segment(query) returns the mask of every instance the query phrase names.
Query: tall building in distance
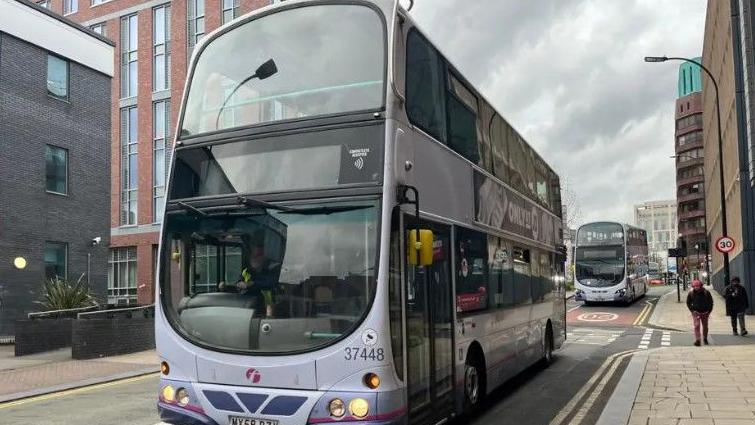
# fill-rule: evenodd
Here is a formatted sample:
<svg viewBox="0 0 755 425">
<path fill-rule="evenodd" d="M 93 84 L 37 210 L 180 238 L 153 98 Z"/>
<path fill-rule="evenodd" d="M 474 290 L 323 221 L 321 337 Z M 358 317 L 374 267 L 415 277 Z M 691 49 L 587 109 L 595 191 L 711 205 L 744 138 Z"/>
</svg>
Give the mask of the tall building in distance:
<svg viewBox="0 0 755 425">
<path fill-rule="evenodd" d="M 206 34 L 237 17 L 281 0 L 45 0 L 44 4 L 47 8 L 81 24 L 115 41 L 115 72 L 112 84 L 112 103 L 110 110 L 114 129 L 111 141 L 112 172 L 111 177 L 109 278 L 108 289 L 108 302 L 115 305 L 148 304 L 153 302 L 158 240 L 165 196 L 166 182 L 172 139 L 190 57 L 198 41 Z"/>
<path fill-rule="evenodd" d="M 679 240 L 677 246 L 685 248 L 688 255 L 683 259 L 679 259 L 678 271 L 686 271 L 693 276 L 700 276 L 705 267 L 708 248 L 706 232 L 704 158 L 701 69 L 694 64 L 685 62 L 679 67 L 678 88 L 678 98 L 675 105 L 675 145 L 676 189 L 678 209 L 678 226 Z M 702 58 L 698 57 L 693 60 L 701 62 Z"/>
<path fill-rule="evenodd" d="M 15 335 L 15 321 L 40 308 L 34 302 L 41 299 L 44 280 L 57 277 L 74 281 L 87 282 L 98 298 L 104 298 L 107 285 L 106 257 L 110 228 L 109 184 L 111 124 L 110 113 L 114 47 L 109 40 L 81 26 L 26 0 L 0 0 L 0 141 L 2 152 L 0 159 L 0 337 Z"/>
<path fill-rule="evenodd" d="M 655 261 L 660 264 L 661 270 L 665 271 L 667 263 L 668 249 L 676 246 L 677 234 L 677 208 L 676 201 L 672 200 L 664 201 L 650 201 L 634 206 L 634 221 L 636 226 L 646 230 L 648 239 L 650 261 Z"/>
</svg>

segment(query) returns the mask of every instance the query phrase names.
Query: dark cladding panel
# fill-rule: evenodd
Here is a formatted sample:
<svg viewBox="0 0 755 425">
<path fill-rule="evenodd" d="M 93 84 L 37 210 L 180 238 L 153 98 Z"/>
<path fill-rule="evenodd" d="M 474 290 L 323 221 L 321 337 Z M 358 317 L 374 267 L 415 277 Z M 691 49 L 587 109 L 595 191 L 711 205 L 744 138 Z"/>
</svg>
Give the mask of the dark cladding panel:
<svg viewBox="0 0 755 425">
<path fill-rule="evenodd" d="M 480 223 L 491 227 L 504 230 L 547 245 L 554 245 L 559 236 L 560 224 L 549 212 L 521 195 L 479 172 L 476 172 L 474 177 L 475 193 L 475 220 Z"/>
</svg>

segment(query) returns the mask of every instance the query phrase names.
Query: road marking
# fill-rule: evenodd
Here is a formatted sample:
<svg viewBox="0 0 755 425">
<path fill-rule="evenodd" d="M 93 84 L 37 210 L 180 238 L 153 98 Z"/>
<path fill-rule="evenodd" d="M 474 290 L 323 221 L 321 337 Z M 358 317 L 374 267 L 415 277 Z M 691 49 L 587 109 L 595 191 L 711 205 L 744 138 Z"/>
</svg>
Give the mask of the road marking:
<svg viewBox="0 0 755 425">
<path fill-rule="evenodd" d="M 662 333 L 661 346 L 670 346 L 671 344 L 671 336 L 669 331 L 663 331 Z"/>
<path fill-rule="evenodd" d="M 560 425 L 575 409 L 579 402 L 592 387 L 597 383 L 599 379 L 604 373 L 613 363 L 618 358 L 623 355 L 628 355 L 636 352 L 638 350 L 630 350 L 622 352 L 616 353 L 608 357 L 585 384 L 580 389 L 561 410 L 558 415 L 549 422 L 549 425 Z"/>
<path fill-rule="evenodd" d="M 580 425 L 589 411 L 593 406 L 596 400 L 602 393 L 608 383 L 612 379 L 623 359 L 634 354 L 632 351 L 621 355 L 617 357 L 606 374 L 603 377 L 595 388 L 591 391 L 589 396 L 569 423 L 569 425 Z"/>
<path fill-rule="evenodd" d="M 647 350 L 651 341 L 653 333 L 654 330 L 650 328 L 647 328 L 644 333 L 638 346 L 638 349 L 645 350 Z"/>
<path fill-rule="evenodd" d="M 614 331 L 597 328 L 573 328 L 569 332 L 568 330 L 566 343 L 604 346 L 613 343 L 618 338 L 624 334 L 624 331 Z"/>
<path fill-rule="evenodd" d="M 603 322 L 616 320 L 619 316 L 617 314 L 605 312 L 592 312 L 590 313 L 585 313 L 577 317 L 577 320 L 581 321 L 594 322 Z"/>
<path fill-rule="evenodd" d="M 637 326 L 642 324 L 647 319 L 650 314 L 652 310 L 653 306 L 652 302 L 648 301 L 645 301 L 645 305 L 633 323 L 633 326 Z"/>
<path fill-rule="evenodd" d="M 567 309 L 567 313 L 570 313 L 580 308 L 581 306 L 577 305 L 579 306 L 576 306 L 568 310 Z"/>
<path fill-rule="evenodd" d="M 83 393 L 99 389 L 111 387 L 140 381 L 159 376 L 158 372 L 108 382 L 105 383 L 96 384 L 83 387 L 55 392 L 8 402 L 0 404 L 0 410 L 30 403 L 48 400 L 63 397 L 70 395 Z"/>
</svg>

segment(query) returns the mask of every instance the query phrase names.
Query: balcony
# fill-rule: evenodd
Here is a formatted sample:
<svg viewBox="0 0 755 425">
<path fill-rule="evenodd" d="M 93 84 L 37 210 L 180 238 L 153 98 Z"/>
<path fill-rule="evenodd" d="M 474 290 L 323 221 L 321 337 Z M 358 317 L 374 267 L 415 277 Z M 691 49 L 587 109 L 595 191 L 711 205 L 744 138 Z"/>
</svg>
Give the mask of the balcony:
<svg viewBox="0 0 755 425">
<path fill-rule="evenodd" d="M 701 139 L 693 142 L 689 142 L 683 145 L 680 145 L 677 143 L 675 151 L 677 155 L 679 155 L 689 150 L 697 148 L 703 148 L 704 146 L 704 141 Z"/>
<path fill-rule="evenodd" d="M 703 165 L 704 163 L 704 157 L 699 157 L 701 158 L 687 159 L 683 161 L 677 161 L 676 164 L 676 169 L 679 170 L 683 168 L 699 165 Z M 679 154 L 680 156 L 685 154 L 681 153 L 683 154 Z"/>
<path fill-rule="evenodd" d="M 687 237 L 701 234 L 705 235 L 705 228 L 703 227 L 694 227 L 690 228 L 680 228 L 679 230 L 679 234 L 684 237 Z"/>
<path fill-rule="evenodd" d="M 704 199 L 705 194 L 701 190 L 701 192 L 686 194 L 688 195 L 681 195 L 677 197 L 677 203 L 681 203 L 695 200 Z"/>
<path fill-rule="evenodd" d="M 697 209 L 699 210 L 695 210 L 683 212 L 679 212 L 678 215 L 678 220 L 682 221 L 683 220 L 695 218 L 704 217 L 705 215 L 705 210 L 703 209 Z"/>
<path fill-rule="evenodd" d="M 696 183 L 700 183 L 704 181 L 704 176 L 702 175 L 698 175 L 700 176 L 695 176 L 689 177 L 682 179 L 677 179 L 676 183 L 677 187 L 679 187 L 687 185 Z"/>
</svg>

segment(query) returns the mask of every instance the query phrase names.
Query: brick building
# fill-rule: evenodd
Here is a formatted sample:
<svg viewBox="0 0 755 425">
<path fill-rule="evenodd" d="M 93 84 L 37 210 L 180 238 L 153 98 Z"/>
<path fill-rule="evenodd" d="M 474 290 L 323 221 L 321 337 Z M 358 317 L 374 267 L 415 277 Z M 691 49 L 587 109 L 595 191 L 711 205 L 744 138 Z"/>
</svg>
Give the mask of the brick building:
<svg viewBox="0 0 755 425">
<path fill-rule="evenodd" d="M 684 63 L 679 67 L 678 96 L 675 105 L 675 138 L 678 233 L 679 237 L 678 246 L 686 249 L 687 255 L 682 261 L 680 258 L 679 271 L 686 271 L 696 277 L 701 276 L 707 256 L 707 245 L 705 203 L 703 129 L 702 102 L 702 88 L 701 71 L 699 67 L 690 63 Z M 703 58 L 695 58 L 697 62 Z"/>
<path fill-rule="evenodd" d="M 37 309 L 34 303 L 40 296 L 41 287 L 46 278 L 60 277 L 88 282 L 100 299 L 105 297 L 107 277 L 106 261 L 109 236 L 109 183 L 101 177 L 109 175 L 111 124 L 108 108 L 111 102 L 110 84 L 113 71 L 113 44 L 104 37 L 25 0 L 0 0 L 0 141 L 3 150 L 0 156 L 0 336 L 14 334 L 14 321 Z"/>
<path fill-rule="evenodd" d="M 112 155 L 110 229 L 110 276 L 108 290 L 110 304 L 150 304 L 154 298 L 154 276 L 157 248 L 171 145 L 189 60 L 195 44 L 201 37 L 234 18 L 281 0 L 45 0 L 46 7 L 115 40 L 115 71 L 112 83 L 112 103 L 110 109 L 114 129 L 111 140 Z"/>
</svg>

